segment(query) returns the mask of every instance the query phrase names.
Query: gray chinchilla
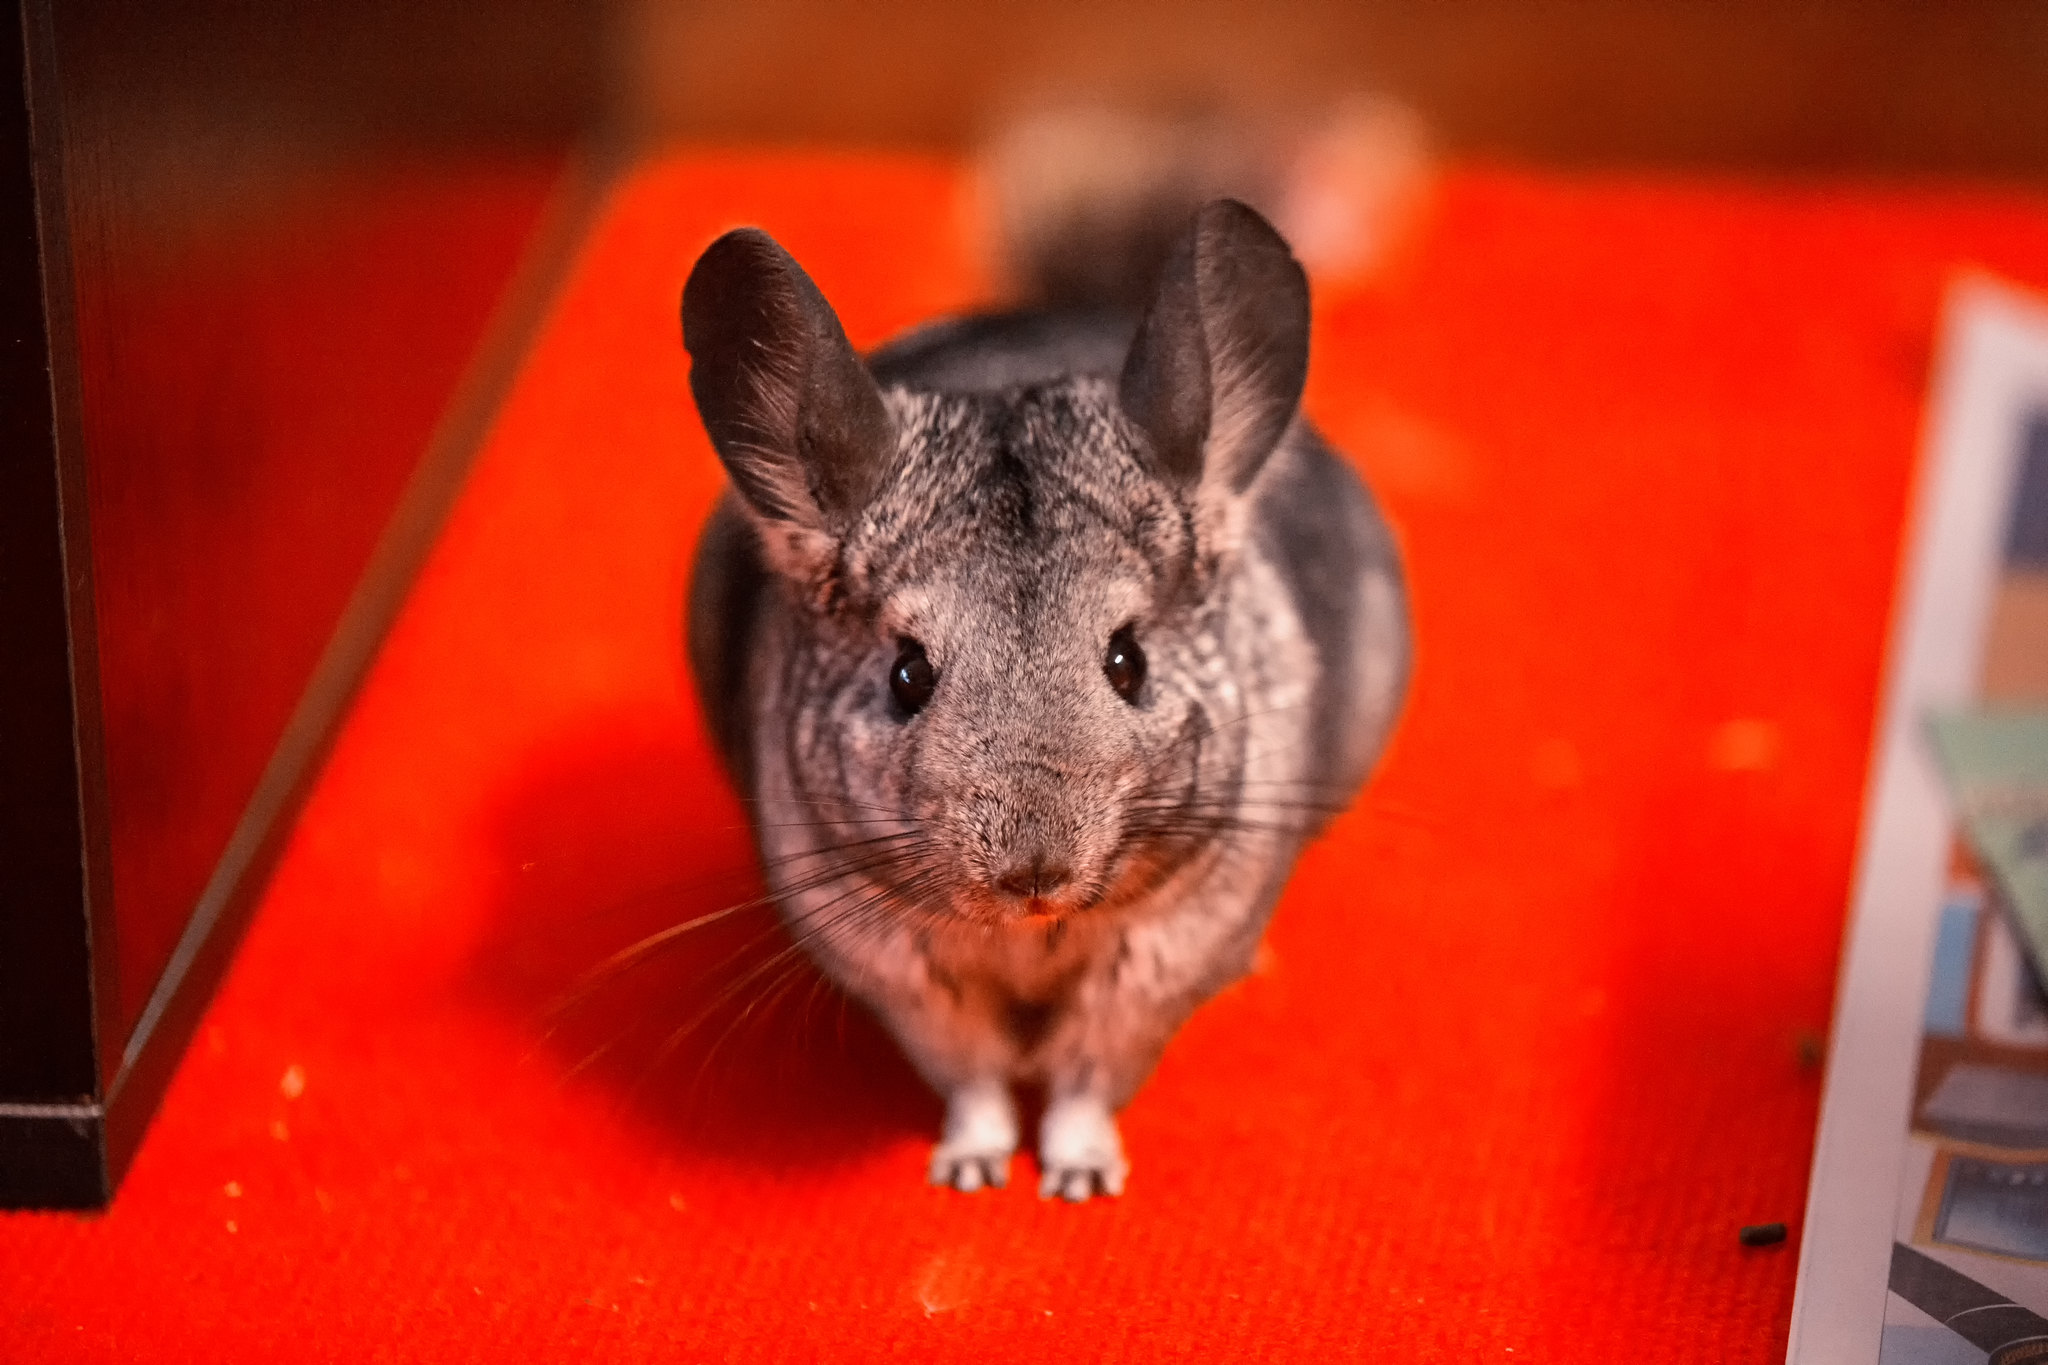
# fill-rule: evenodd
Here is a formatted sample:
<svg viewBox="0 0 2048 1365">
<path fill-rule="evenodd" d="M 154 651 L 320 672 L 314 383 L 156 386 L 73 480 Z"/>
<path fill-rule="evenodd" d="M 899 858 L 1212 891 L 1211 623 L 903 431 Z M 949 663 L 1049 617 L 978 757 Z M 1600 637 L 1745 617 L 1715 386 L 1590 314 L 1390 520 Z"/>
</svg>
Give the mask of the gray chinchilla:
<svg viewBox="0 0 2048 1365">
<path fill-rule="evenodd" d="M 733 485 L 705 531 L 694 572 L 688 636 L 701 701 L 734 778 L 754 804 L 756 841 L 786 928 L 827 975 L 876 1011 L 947 1107 L 930 1179 L 965 1190 L 1004 1183 L 1019 1134 L 1012 1083 L 1044 1086 L 1040 1193 L 1075 1199 L 1121 1192 L 1128 1168 L 1115 1120 L 1193 1008 L 1244 973 L 1301 847 L 1361 786 L 1385 740 L 1406 684 L 1409 631 L 1399 555 L 1369 491 L 1296 412 L 1308 363 L 1308 284 L 1283 239 L 1251 208 L 1220 199 L 1178 232 L 1141 318 L 1085 310 L 987 315 L 921 329 L 862 360 L 804 270 L 760 230 L 728 232 L 696 262 L 681 303 L 697 409 Z"/>
</svg>

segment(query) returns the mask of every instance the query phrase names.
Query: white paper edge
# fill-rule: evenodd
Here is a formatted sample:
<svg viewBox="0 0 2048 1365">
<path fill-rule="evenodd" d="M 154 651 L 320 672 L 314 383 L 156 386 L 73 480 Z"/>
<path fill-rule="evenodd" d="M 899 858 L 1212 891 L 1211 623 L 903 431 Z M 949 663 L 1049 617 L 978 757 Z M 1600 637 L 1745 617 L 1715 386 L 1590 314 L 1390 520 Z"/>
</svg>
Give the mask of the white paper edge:
<svg viewBox="0 0 2048 1365">
<path fill-rule="evenodd" d="M 1944 889 L 1952 836 L 1946 800 L 1922 726 L 1930 709 L 1966 703 L 1975 693 L 2017 469 L 2021 415 L 2048 400 L 2048 304 L 1981 275 L 1958 280 L 1947 301 L 1888 646 L 1884 698 L 1866 801 L 1800 1256 L 1787 1365 L 1874 1365 L 1878 1358 L 1910 1101 L 1936 917 L 1931 911 Z"/>
</svg>

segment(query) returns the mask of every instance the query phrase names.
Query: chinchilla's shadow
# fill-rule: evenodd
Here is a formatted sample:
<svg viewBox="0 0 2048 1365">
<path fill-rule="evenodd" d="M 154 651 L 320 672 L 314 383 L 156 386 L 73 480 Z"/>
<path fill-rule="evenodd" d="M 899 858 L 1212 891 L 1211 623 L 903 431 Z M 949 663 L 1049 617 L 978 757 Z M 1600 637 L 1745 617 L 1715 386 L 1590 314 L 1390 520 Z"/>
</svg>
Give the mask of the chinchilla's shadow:
<svg viewBox="0 0 2048 1365">
<path fill-rule="evenodd" d="M 880 1146 L 937 1132 L 939 1107 L 868 1012 L 829 984 L 796 952 L 766 903 L 743 806 L 695 729 L 666 718 L 626 715 L 594 722 L 531 756 L 497 812 L 491 839 L 505 889 L 470 968 L 469 985 L 532 1040 L 528 1065 L 547 1067 L 578 1102 L 611 1107 L 624 1120 L 651 1126 L 663 1141 L 717 1158 L 778 1168 L 852 1161 Z"/>
</svg>

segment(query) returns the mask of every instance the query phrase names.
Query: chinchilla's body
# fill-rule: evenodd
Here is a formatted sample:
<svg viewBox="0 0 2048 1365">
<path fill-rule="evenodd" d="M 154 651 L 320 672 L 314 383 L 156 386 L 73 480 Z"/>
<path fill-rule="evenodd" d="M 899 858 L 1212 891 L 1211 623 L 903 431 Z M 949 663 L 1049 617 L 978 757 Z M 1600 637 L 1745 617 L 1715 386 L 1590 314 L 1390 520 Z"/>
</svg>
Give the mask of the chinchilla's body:
<svg viewBox="0 0 2048 1365">
<path fill-rule="evenodd" d="M 931 1178 L 966 1189 L 1003 1182 L 1018 1138 L 1011 1083 L 1042 1084 L 1041 1192 L 1075 1198 L 1121 1191 L 1127 1167 L 1114 1120 L 1190 1011 L 1245 970 L 1302 845 L 1366 778 L 1398 709 L 1409 655 L 1405 598 L 1395 545 L 1365 486 L 1295 412 L 1307 363 L 1307 286 L 1282 241 L 1254 212 L 1226 201 L 1205 208 L 1176 244 L 1142 318 L 1086 313 L 997 315 L 928 327 L 859 361 L 809 278 L 764 234 L 736 231 L 711 247 L 692 274 L 682 309 L 695 397 L 736 488 L 715 514 L 698 551 L 689 633 L 701 700 L 733 774 L 750 799 L 768 882 L 791 934 L 829 976 L 876 1011 L 948 1106 Z"/>
</svg>

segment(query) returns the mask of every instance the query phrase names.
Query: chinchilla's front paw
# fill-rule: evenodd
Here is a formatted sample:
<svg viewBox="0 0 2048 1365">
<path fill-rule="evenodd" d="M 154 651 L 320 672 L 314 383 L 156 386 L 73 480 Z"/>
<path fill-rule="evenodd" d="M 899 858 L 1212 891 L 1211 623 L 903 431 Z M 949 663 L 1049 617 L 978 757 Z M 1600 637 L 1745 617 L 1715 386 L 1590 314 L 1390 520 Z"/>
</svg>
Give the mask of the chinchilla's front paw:
<svg viewBox="0 0 2048 1365">
<path fill-rule="evenodd" d="M 934 1149 L 929 1166 L 928 1179 L 930 1184 L 970 1192 L 986 1187 L 1000 1188 L 1007 1184 L 1013 1149 L 987 1150 L 960 1149 L 950 1142 L 943 1141 Z"/>
<path fill-rule="evenodd" d="M 983 1082 L 960 1088 L 949 1099 L 943 1138 L 933 1152 L 928 1171 L 929 1182 L 935 1186 L 948 1186 L 966 1192 L 1006 1185 L 1018 1134 L 1014 1105 L 1006 1087 L 998 1082 Z"/>
<path fill-rule="evenodd" d="M 1040 1198 L 1060 1197 L 1072 1202 L 1082 1202 L 1096 1195 L 1120 1196 L 1129 1170 L 1114 1117 L 1102 1101 L 1088 1095 L 1057 1098 L 1048 1108 L 1041 1125 L 1039 1152 L 1041 1171 Z"/>
</svg>

